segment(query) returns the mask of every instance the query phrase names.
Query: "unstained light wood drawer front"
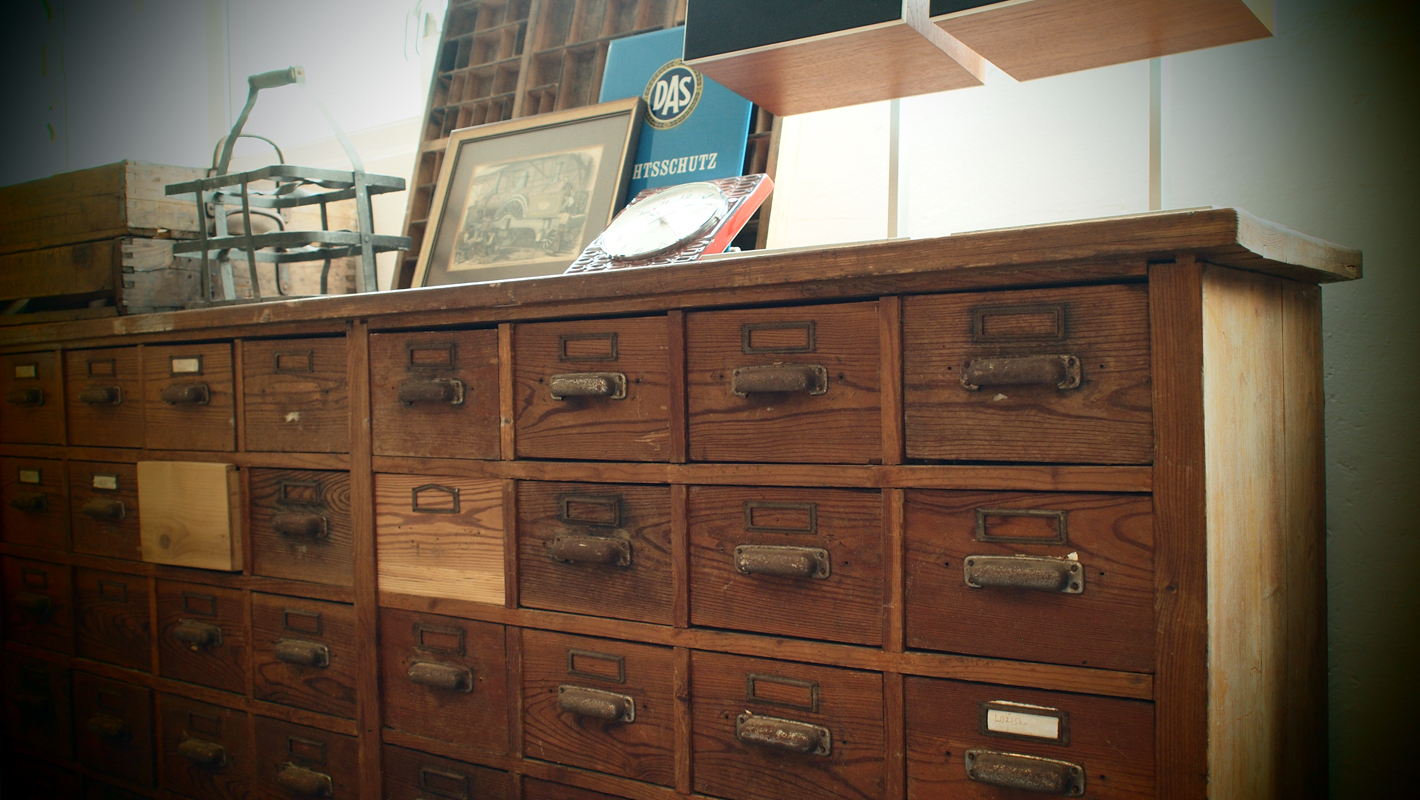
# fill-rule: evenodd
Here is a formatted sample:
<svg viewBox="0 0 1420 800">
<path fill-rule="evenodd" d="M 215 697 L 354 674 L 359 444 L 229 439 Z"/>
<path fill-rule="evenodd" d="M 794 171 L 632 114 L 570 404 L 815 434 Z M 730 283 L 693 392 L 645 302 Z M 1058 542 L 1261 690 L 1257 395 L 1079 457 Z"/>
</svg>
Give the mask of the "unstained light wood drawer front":
<svg viewBox="0 0 1420 800">
<path fill-rule="evenodd" d="M 906 493 L 907 576 L 906 615 L 908 647 L 984 656 L 1142 672 L 1154 670 L 1154 598 L 1152 501 L 1148 495 L 1049 494 L 912 490 Z"/>
<path fill-rule="evenodd" d="M 516 451 L 520 458 L 615 460 L 619 461 L 666 461 L 670 455 L 670 399 L 668 381 L 668 321 L 666 317 L 555 322 L 518 325 L 514 330 Z"/>
<path fill-rule="evenodd" d="M 6 729 L 12 741 L 21 742 L 34 749 L 50 755 L 67 758 L 73 755 L 72 726 L 72 690 L 70 669 L 48 662 L 7 653 L 4 657 L 4 700 Z"/>
<path fill-rule="evenodd" d="M 609 484 L 518 482 L 517 487 L 520 599 L 522 606 L 663 624 L 672 623 L 670 487 Z"/>
<path fill-rule="evenodd" d="M 450 598 L 502 605 L 505 601 L 503 481 L 442 476 L 376 474 L 375 479 L 376 536 L 379 586 L 382 591 Z"/>
<path fill-rule="evenodd" d="M 131 464 L 70 461 L 68 475 L 69 507 L 72 523 L 74 552 L 131 560 L 141 560 L 142 554 L 136 465 Z"/>
<path fill-rule="evenodd" d="M 355 612 L 353 605 L 254 592 L 251 596 L 252 656 L 254 676 L 254 696 L 258 699 L 354 719 L 356 703 Z"/>
<path fill-rule="evenodd" d="M 0 398 L 3 402 L 3 408 L 0 412 L 0 443 L 63 444 L 63 392 L 57 352 L 51 351 L 45 352 L 0 355 Z"/>
<path fill-rule="evenodd" d="M 1120 800 L 1154 796 L 1154 708 L 1149 702 L 908 676 L 905 680 L 908 800 L 934 800 L 945 797 L 991 800 L 1055 795 Z"/>
<path fill-rule="evenodd" d="M 153 702 L 151 689 L 76 671 L 74 675 L 74 705 L 76 750 L 79 761 L 91 769 L 143 787 L 152 787 L 154 782 L 154 751 Z"/>
<path fill-rule="evenodd" d="M 353 586 L 353 536 L 351 522 L 350 473 L 335 471 L 252 469 L 249 486 L 250 532 L 252 539 L 253 573 L 270 577 L 346 586 Z"/>
<path fill-rule="evenodd" d="M 908 297 L 903 306 L 905 424 L 907 456 L 914 459 L 1099 464 L 1147 464 L 1153 461 L 1152 398 L 1147 287 L 1143 284 Z"/>
<path fill-rule="evenodd" d="M 5 457 L 0 460 L 0 534 L 7 543 L 67 551 L 71 544 L 67 491 L 63 463 L 55 460 Z"/>
<path fill-rule="evenodd" d="M 371 334 L 370 339 L 371 393 L 374 455 L 387 456 L 442 457 L 476 459 L 498 459 L 500 452 L 500 430 L 498 344 L 497 330 L 482 330 Z"/>
<path fill-rule="evenodd" d="M 254 768 L 247 713 L 172 694 L 161 694 L 158 699 L 163 760 L 162 789 L 199 800 L 242 800 L 247 797 Z"/>
<path fill-rule="evenodd" d="M 8 639 L 37 647 L 69 654 L 73 654 L 73 606 L 71 566 L 7 556 L 3 560 L 3 571 L 5 603 L 5 635 Z"/>
<path fill-rule="evenodd" d="M 876 646 L 882 644 L 884 596 L 882 498 L 878 491 L 693 486 L 689 490 L 688 526 L 690 543 L 691 621 L 693 625 Z"/>
<path fill-rule="evenodd" d="M 232 345 L 222 344 L 147 346 L 142 355 L 144 375 L 145 447 L 155 450 L 230 451 L 235 450 L 235 408 Z"/>
<path fill-rule="evenodd" d="M 350 431 L 346 342 L 344 337 L 246 341 L 242 343 L 245 445 L 249 451 L 348 453 Z"/>
<path fill-rule="evenodd" d="M 383 800 L 513 800 L 510 776 L 505 772 L 386 744 L 383 748 Z"/>
<path fill-rule="evenodd" d="M 67 410 L 67 443 L 76 446 L 138 448 L 143 446 L 143 401 L 141 368 L 138 347 L 68 351 L 65 355 L 65 394 Z"/>
<path fill-rule="evenodd" d="M 523 750 L 527 756 L 667 786 L 674 784 L 674 661 L 672 648 L 577 636 L 527 629 L 523 631 Z"/>
<path fill-rule="evenodd" d="M 881 461 L 880 355 L 877 302 L 771 309 L 696 312 L 686 315 L 687 379 L 690 459 L 697 461 L 820 463 L 864 463 Z"/>
<path fill-rule="evenodd" d="M 359 747 L 357 738 L 265 717 L 257 716 L 255 720 L 256 747 L 257 751 L 254 796 L 263 800 L 304 800 L 308 798 L 330 798 L 334 800 L 353 800 L 359 796 L 358 754 Z"/>
<path fill-rule="evenodd" d="M 160 670 L 162 677 L 190 682 L 238 693 L 246 693 L 246 671 L 249 657 L 246 615 L 240 590 L 160 580 L 157 584 Z"/>
<path fill-rule="evenodd" d="M 76 568 L 74 573 L 76 632 L 76 655 L 147 672 L 152 668 L 152 637 L 149 613 L 152 595 L 149 577 Z"/>
</svg>

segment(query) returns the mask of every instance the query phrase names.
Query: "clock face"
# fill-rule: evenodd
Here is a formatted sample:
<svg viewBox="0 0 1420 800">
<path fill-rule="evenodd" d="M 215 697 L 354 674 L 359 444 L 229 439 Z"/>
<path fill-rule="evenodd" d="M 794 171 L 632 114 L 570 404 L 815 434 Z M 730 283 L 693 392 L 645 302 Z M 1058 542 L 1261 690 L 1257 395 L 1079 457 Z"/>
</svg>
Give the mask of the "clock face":
<svg viewBox="0 0 1420 800">
<path fill-rule="evenodd" d="M 727 213 L 728 205 L 720 188 L 712 183 L 700 182 L 672 187 L 629 206 L 616 218 L 601 236 L 601 247 L 613 260 L 640 260 L 663 253 L 696 238 L 712 228 Z"/>
</svg>

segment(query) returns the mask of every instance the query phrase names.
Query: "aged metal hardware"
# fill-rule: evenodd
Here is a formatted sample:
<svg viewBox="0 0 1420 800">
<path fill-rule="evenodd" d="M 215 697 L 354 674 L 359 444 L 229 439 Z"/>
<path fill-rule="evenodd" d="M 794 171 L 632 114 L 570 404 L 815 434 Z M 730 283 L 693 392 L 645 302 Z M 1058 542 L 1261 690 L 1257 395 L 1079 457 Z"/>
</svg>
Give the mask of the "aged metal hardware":
<svg viewBox="0 0 1420 800">
<path fill-rule="evenodd" d="M 470 669 L 436 662 L 416 662 L 410 665 L 406 675 L 412 683 L 432 688 L 453 692 L 470 693 L 473 688 L 473 677 Z"/>
<path fill-rule="evenodd" d="M 1055 385 L 1060 391 L 1080 387 L 1082 376 L 1081 363 L 1078 357 L 1071 355 L 1040 355 L 975 359 L 963 365 L 960 380 L 964 389 L 974 391 L 986 386 Z"/>
<path fill-rule="evenodd" d="M 780 577 L 826 579 L 831 575 L 831 559 L 826 549 L 790 546 L 740 545 L 734 549 L 734 563 L 737 571 L 746 575 L 767 575 Z"/>
<path fill-rule="evenodd" d="M 456 406 L 464 404 L 466 392 L 465 385 L 461 379 L 442 379 L 410 380 L 401 383 L 397 393 L 398 401 L 408 406 L 418 403 L 443 403 Z"/>
<path fill-rule="evenodd" d="M 819 683 L 777 675 L 748 673 L 746 677 L 745 698 L 748 703 L 785 707 L 814 713 L 818 712 L 819 696 Z M 761 691 L 761 685 L 765 686 L 767 691 Z"/>
<path fill-rule="evenodd" d="M 227 765 L 225 746 L 216 743 L 194 738 L 187 738 L 178 745 L 177 751 L 179 755 L 199 765 L 220 769 Z"/>
<path fill-rule="evenodd" d="M 325 516 L 312 513 L 281 513 L 272 518 L 272 527 L 278 534 L 286 537 L 316 539 L 325 539 L 328 534 L 328 522 Z"/>
<path fill-rule="evenodd" d="M 93 716 L 88 720 L 87 725 L 88 730 L 101 737 L 116 742 L 126 742 L 130 737 L 130 728 L 127 721 L 113 715 L 100 713 Z"/>
<path fill-rule="evenodd" d="M 170 356 L 170 376 L 189 375 L 203 375 L 203 356 L 199 354 L 184 356 Z"/>
<path fill-rule="evenodd" d="M 1041 304 L 1037 305 L 1008 305 L 972 308 L 972 341 L 983 343 L 1034 341 L 1059 341 L 1067 338 L 1066 309 L 1065 304 Z M 991 330 L 990 320 L 1014 318 L 1016 324 L 1003 326 L 1007 330 Z"/>
<path fill-rule="evenodd" d="M 579 535 L 560 535 L 554 537 L 550 550 L 551 557 L 555 560 L 570 563 L 597 564 L 622 567 L 630 566 L 632 562 L 632 550 L 630 542 L 621 538 Z"/>
<path fill-rule="evenodd" d="M 14 389 L 6 393 L 6 402 L 11 405 L 21 407 L 32 407 L 44 405 L 45 395 L 43 388 L 33 387 Z"/>
<path fill-rule="evenodd" d="M 460 514 L 460 490 L 456 487 L 451 487 L 434 484 L 425 484 L 411 489 L 411 511 L 417 513 L 440 514 Z M 445 507 L 426 505 L 421 505 L 421 496 L 427 492 L 448 497 L 449 506 Z"/>
<path fill-rule="evenodd" d="M 182 619 L 173 629 L 172 634 L 175 639 L 194 650 L 204 648 L 219 647 L 222 643 L 222 629 L 218 626 L 190 619 Z"/>
<path fill-rule="evenodd" d="M 558 519 L 562 522 L 575 524 L 618 527 L 621 520 L 621 507 L 624 499 L 619 495 L 590 495 L 575 494 L 558 496 Z"/>
<path fill-rule="evenodd" d="M 27 493 L 14 496 L 9 501 L 10 507 L 20 511 L 29 512 L 44 512 L 48 510 L 47 496 L 39 493 Z"/>
<path fill-rule="evenodd" d="M 593 333 L 559 334 L 559 362 L 619 361 L 618 332 L 599 332 Z M 607 342 L 605 352 L 585 352 L 575 353 L 568 346 L 569 342 L 589 342 L 591 341 Z"/>
<path fill-rule="evenodd" d="M 621 656 L 574 648 L 568 648 L 566 652 L 567 658 L 566 672 L 570 675 L 618 683 L 625 683 L 625 657 Z M 615 675 L 610 674 L 611 670 L 597 672 L 593 666 L 602 664 L 611 665 L 615 667 Z M 579 667 L 579 660 L 584 665 Z"/>
<path fill-rule="evenodd" d="M 275 781 L 279 785 L 295 793 L 311 797 L 333 797 L 333 781 L 330 775 L 318 772 L 291 763 L 287 763 L 279 766 Z"/>
<path fill-rule="evenodd" d="M 170 405 L 186 404 L 199 405 L 207 405 L 210 401 L 210 389 L 206 383 L 173 383 L 163 389 L 160 395 L 162 401 Z"/>
<path fill-rule="evenodd" d="M 329 666 L 330 660 L 329 648 L 325 644 L 297 639 L 282 639 L 277 641 L 274 650 L 274 655 L 277 660 L 285 663 L 312 667 L 323 668 Z"/>
<path fill-rule="evenodd" d="M 120 521 L 126 519 L 126 504 L 121 500 L 109 498 L 95 497 L 87 501 L 80 510 L 83 515 L 95 520 L 108 521 Z"/>
<path fill-rule="evenodd" d="M 118 386 L 94 386 L 80 391 L 78 397 L 81 402 L 87 405 L 120 405 L 123 401 L 122 388 Z"/>
<path fill-rule="evenodd" d="M 742 352 L 746 354 L 802 353 L 816 351 L 816 321 L 772 322 L 743 323 L 741 327 L 742 341 Z M 803 331 L 802 343 L 771 344 L 758 345 L 754 343 L 754 333 L 768 330 L 796 330 Z"/>
<path fill-rule="evenodd" d="M 979 701 L 978 706 L 978 732 L 984 736 L 1020 739 L 1030 741 L 1046 741 L 1064 746 L 1070 745 L 1070 713 L 1055 708 L 1005 701 Z"/>
<path fill-rule="evenodd" d="M 976 540 L 982 542 L 1044 544 L 1066 544 L 1068 540 L 1068 512 L 1061 510 L 986 508 L 976 508 Z M 1055 519 L 1056 523 L 1056 534 L 1050 537 L 1014 537 L 989 533 L 987 521 L 989 517 L 1034 517 Z"/>
<path fill-rule="evenodd" d="M 732 392 L 737 396 L 746 397 L 750 394 L 769 393 L 806 393 L 810 395 L 824 395 L 828 389 L 828 375 L 825 366 L 814 364 L 773 364 L 758 366 L 740 367 L 732 370 L 731 381 Z"/>
<path fill-rule="evenodd" d="M 457 365 L 457 343 L 453 341 L 436 342 L 424 341 L 413 341 L 405 343 L 406 353 L 406 370 L 411 372 L 426 371 L 443 371 L 454 370 Z M 442 353 L 442 361 L 417 358 L 416 353 Z"/>
<path fill-rule="evenodd" d="M 559 685 L 558 690 L 558 705 L 561 710 L 571 714 L 614 722 L 631 723 L 635 721 L 635 700 L 629 696 L 591 688 L 568 685 Z"/>
<path fill-rule="evenodd" d="M 14 595 L 13 603 L 23 612 L 37 619 L 44 619 L 49 617 L 54 609 L 53 599 L 47 595 L 21 591 Z"/>
<path fill-rule="evenodd" d="M 831 733 L 826 727 L 798 721 L 744 712 L 736 718 L 736 738 L 746 744 L 808 755 L 827 756 L 831 754 Z"/>
<path fill-rule="evenodd" d="M 1085 571 L 1079 562 L 1069 559 L 1044 556 L 1011 556 L 971 555 L 963 560 L 964 580 L 971 588 L 1014 588 L 1058 592 L 1068 594 L 1081 594 L 1085 587 Z"/>
<path fill-rule="evenodd" d="M 278 351 L 273 354 L 273 372 L 279 374 L 314 373 L 314 350 L 308 349 L 290 351 Z M 303 363 L 297 365 L 291 364 L 283 365 L 283 359 L 290 361 L 303 358 Z"/>
<path fill-rule="evenodd" d="M 973 781 L 1003 788 L 1069 797 L 1079 797 L 1085 794 L 1085 772 L 1080 765 L 1065 761 L 1018 754 L 983 750 L 967 750 L 964 756 L 966 775 Z"/>
<path fill-rule="evenodd" d="M 745 501 L 744 506 L 744 531 L 751 532 L 815 534 L 817 530 L 817 503 L 787 503 L 763 501 Z M 780 512 L 780 516 L 788 516 L 783 512 L 797 512 L 803 515 L 804 522 L 802 526 L 766 524 L 768 520 L 756 522 L 757 512 L 776 512 Z"/>
<path fill-rule="evenodd" d="M 627 393 L 627 379 L 623 373 L 615 372 L 558 373 L 549 377 L 548 382 L 551 397 L 555 400 L 563 400 L 569 397 L 599 397 L 614 400 L 626 399 Z"/>
</svg>

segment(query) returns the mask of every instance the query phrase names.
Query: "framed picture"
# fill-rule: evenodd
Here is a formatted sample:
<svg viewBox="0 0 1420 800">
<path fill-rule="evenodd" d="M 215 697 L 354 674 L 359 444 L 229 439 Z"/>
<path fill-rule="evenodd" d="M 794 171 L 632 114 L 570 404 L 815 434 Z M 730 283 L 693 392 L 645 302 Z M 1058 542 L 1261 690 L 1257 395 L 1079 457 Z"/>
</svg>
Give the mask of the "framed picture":
<svg viewBox="0 0 1420 800">
<path fill-rule="evenodd" d="M 423 287 L 562 273 L 608 225 L 627 188 L 644 106 L 640 97 L 455 131 L 451 136 L 438 181 L 412 286 Z"/>
</svg>

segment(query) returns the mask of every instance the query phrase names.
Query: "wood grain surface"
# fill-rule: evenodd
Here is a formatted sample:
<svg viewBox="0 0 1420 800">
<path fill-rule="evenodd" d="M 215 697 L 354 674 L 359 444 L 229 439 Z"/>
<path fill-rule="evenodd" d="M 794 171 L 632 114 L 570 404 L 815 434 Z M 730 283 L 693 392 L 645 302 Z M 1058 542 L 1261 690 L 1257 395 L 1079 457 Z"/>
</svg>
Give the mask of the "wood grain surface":
<svg viewBox="0 0 1420 800">
<path fill-rule="evenodd" d="M 303 796 L 277 783 L 277 774 L 293 767 L 329 777 L 332 790 L 328 796 L 337 800 L 359 797 L 358 746 L 356 738 L 257 715 L 254 720 L 256 751 L 255 780 L 253 784 L 253 797 L 263 800 L 297 800 Z"/>
<path fill-rule="evenodd" d="M 137 478 L 137 468 L 132 464 L 70 461 L 68 465 L 69 495 L 69 509 L 72 522 L 72 544 L 75 552 L 120 559 L 139 560 L 142 554 Z M 112 511 L 115 502 L 121 504 L 121 519 L 104 515 Z"/>
<path fill-rule="evenodd" d="M 349 472 L 293 470 L 251 469 L 248 493 L 250 538 L 252 545 L 252 573 L 291 580 L 353 586 L 353 533 L 351 517 L 351 477 Z M 276 526 L 277 518 L 283 516 L 321 516 L 320 536 L 312 538 L 298 533 L 282 532 Z"/>
<path fill-rule="evenodd" d="M 57 351 L 13 354 L 0 356 L 0 395 L 5 404 L 0 415 L 0 441 L 22 443 L 49 444 L 62 444 L 64 432 L 64 395 Z M 29 393 L 30 397 L 11 397 L 14 392 Z"/>
<path fill-rule="evenodd" d="M 74 574 L 76 654 L 79 658 L 93 659 L 147 672 L 152 671 L 153 639 L 150 610 L 153 594 L 151 578 L 85 569 L 75 569 Z"/>
<path fill-rule="evenodd" d="M 160 693 L 158 697 L 159 750 L 163 765 L 160 780 L 163 790 L 199 800 L 239 800 L 248 796 L 250 782 L 255 767 L 250 736 L 248 716 L 245 712 L 211 704 L 174 694 Z M 180 755 L 179 747 L 189 738 L 223 747 L 223 759 L 220 765 L 202 764 Z"/>
<path fill-rule="evenodd" d="M 144 512 L 140 519 L 140 536 L 143 560 L 147 562 L 225 571 L 238 571 L 242 569 L 244 551 L 242 543 L 242 511 L 238 471 L 233 465 L 215 462 L 180 462 L 144 461 L 137 464 L 139 500 Z"/>
<path fill-rule="evenodd" d="M 234 363 L 231 344 L 191 344 L 145 347 L 142 356 L 144 383 L 144 445 L 147 449 L 234 451 L 236 436 Z M 162 392 L 172 386 L 186 386 L 196 384 L 207 387 L 208 400 L 204 403 L 167 403 L 162 398 Z M 175 369 L 187 366 L 200 357 L 200 371 L 174 374 Z"/>
<path fill-rule="evenodd" d="M 0 538 L 9 543 L 58 550 L 68 550 L 71 542 L 68 493 L 63 462 L 44 459 L 0 458 Z"/>
<path fill-rule="evenodd" d="M 154 786 L 154 716 L 152 691 L 147 688 L 105 678 L 81 671 L 74 671 L 74 687 L 75 751 L 80 762 L 101 773 L 147 788 Z M 125 731 L 114 735 L 107 735 L 102 724 L 120 721 Z"/>
<path fill-rule="evenodd" d="M 164 677 L 198 684 L 246 695 L 250 641 L 247 625 L 247 612 L 243 593 L 238 590 L 193 583 L 159 580 L 156 585 L 160 675 Z M 220 628 L 220 643 L 193 646 L 179 640 L 173 630 L 183 623 L 199 623 Z"/>
<path fill-rule="evenodd" d="M 354 719 L 356 706 L 355 613 L 352 605 L 255 592 L 250 595 L 251 609 L 253 695 L 256 699 L 303 708 L 322 713 Z M 291 645 L 323 645 L 328 656 L 327 665 L 310 665 L 284 661 L 277 657 L 277 648 L 284 642 Z"/>
<path fill-rule="evenodd" d="M 132 346 L 89 350 L 72 350 L 64 353 L 65 401 L 67 413 L 67 443 L 77 446 L 138 448 L 143 446 L 143 384 L 138 348 Z M 80 396 L 85 390 L 118 387 L 118 403 L 85 403 Z"/>
<path fill-rule="evenodd" d="M 246 450 L 257 451 L 349 452 L 349 414 L 345 339 L 341 337 L 243 341 L 243 398 Z"/>
<path fill-rule="evenodd" d="M 383 749 L 384 775 L 382 798 L 386 800 L 423 800 L 427 798 L 447 798 L 451 800 L 512 800 L 510 776 L 504 772 L 386 744 Z"/>
<path fill-rule="evenodd" d="M 66 565 L 6 556 L 3 561 L 3 583 L 5 599 L 4 633 L 7 639 L 62 653 L 72 654 L 74 650 L 72 570 Z"/>
<path fill-rule="evenodd" d="M 476 480 L 450 477 L 377 474 L 374 482 L 374 498 L 379 587 L 384 591 L 399 591 L 502 605 L 504 601 L 503 484 L 498 480 Z"/>
<path fill-rule="evenodd" d="M 371 334 L 370 339 L 370 388 L 374 442 L 373 453 L 379 455 L 498 459 L 500 444 L 499 410 L 498 335 L 495 329 L 477 330 Z M 419 383 L 438 380 L 463 382 L 463 403 L 423 402 L 405 405 L 397 398 L 401 385 L 410 382 Z"/>
</svg>

